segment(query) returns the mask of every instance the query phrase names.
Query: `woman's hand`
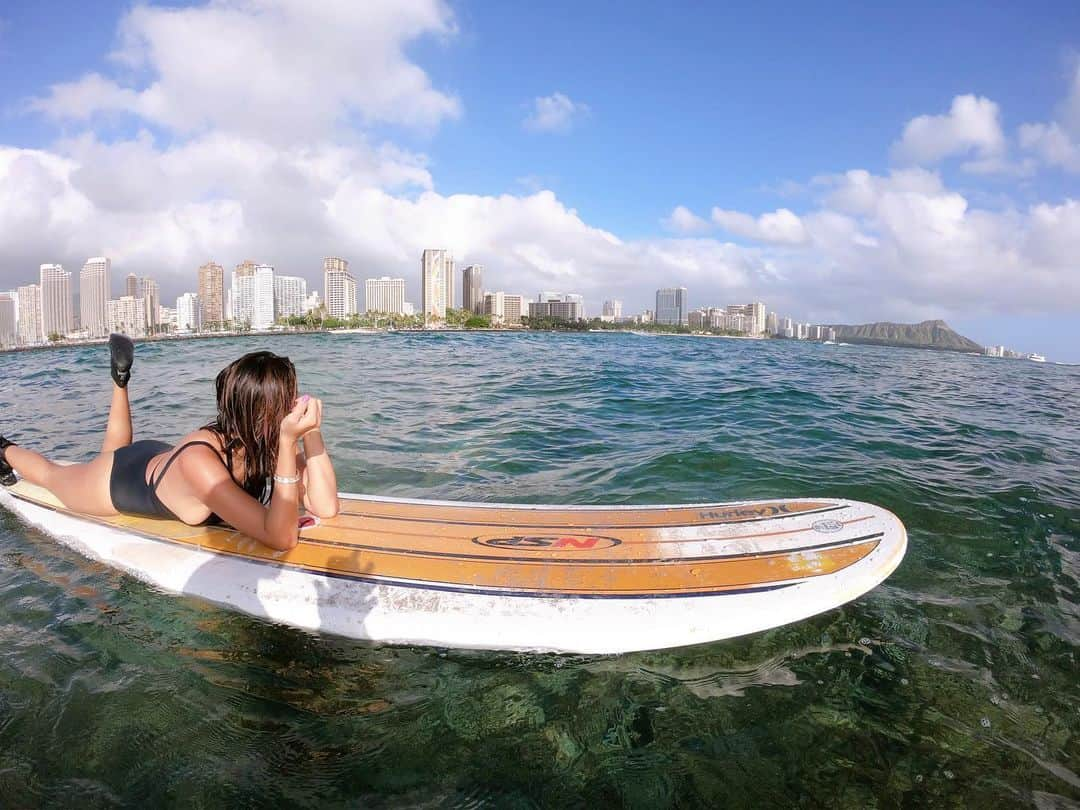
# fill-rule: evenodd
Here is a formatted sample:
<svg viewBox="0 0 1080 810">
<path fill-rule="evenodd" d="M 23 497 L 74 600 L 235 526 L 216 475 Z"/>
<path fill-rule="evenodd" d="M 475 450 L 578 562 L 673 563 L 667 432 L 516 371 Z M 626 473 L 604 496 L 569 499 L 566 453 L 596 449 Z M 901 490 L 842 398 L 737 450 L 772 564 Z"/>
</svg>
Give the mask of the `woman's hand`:
<svg viewBox="0 0 1080 810">
<path fill-rule="evenodd" d="M 306 433 L 317 429 L 321 426 L 322 402 L 316 398 L 305 395 L 298 398 L 294 408 L 285 417 L 280 424 L 280 434 L 281 438 L 294 444 Z"/>
</svg>

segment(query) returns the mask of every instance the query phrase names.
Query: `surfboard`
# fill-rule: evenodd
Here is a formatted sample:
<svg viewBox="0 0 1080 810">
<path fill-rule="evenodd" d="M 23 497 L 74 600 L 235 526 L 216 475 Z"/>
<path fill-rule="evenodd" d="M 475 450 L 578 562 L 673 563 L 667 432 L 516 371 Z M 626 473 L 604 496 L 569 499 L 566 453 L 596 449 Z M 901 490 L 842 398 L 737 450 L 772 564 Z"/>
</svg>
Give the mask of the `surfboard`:
<svg viewBox="0 0 1080 810">
<path fill-rule="evenodd" d="M 308 630 L 385 643 L 576 653 L 618 653 L 699 644 L 766 630 L 833 609 L 870 591 L 893 572 L 905 554 L 907 537 L 903 523 L 889 511 L 867 503 L 824 498 L 662 506 L 547 506 L 430 501 L 341 494 L 341 514 L 330 520 L 303 518 L 299 545 L 287 552 L 275 552 L 228 527 L 193 527 L 174 521 L 129 516 L 91 517 L 69 511 L 46 490 L 23 481 L 0 493 L 1 504 L 72 548 L 169 592 L 199 597 L 257 616 Z"/>
</svg>

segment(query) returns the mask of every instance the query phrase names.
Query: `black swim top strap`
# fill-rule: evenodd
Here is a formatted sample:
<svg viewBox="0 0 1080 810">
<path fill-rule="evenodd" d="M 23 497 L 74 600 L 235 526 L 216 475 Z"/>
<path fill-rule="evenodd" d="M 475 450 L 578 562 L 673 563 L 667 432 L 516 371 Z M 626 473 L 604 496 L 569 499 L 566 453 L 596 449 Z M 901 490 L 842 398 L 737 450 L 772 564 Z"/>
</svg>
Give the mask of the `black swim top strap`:
<svg viewBox="0 0 1080 810">
<path fill-rule="evenodd" d="M 216 447 L 210 442 L 203 440 L 194 440 L 184 444 L 177 448 L 171 457 L 165 462 L 160 471 L 152 479 L 150 483 L 150 490 L 156 496 L 156 492 L 167 471 L 182 451 L 190 447 L 200 445 L 204 445 L 210 448 L 214 451 L 215 456 L 225 464 L 221 458 Z"/>
</svg>

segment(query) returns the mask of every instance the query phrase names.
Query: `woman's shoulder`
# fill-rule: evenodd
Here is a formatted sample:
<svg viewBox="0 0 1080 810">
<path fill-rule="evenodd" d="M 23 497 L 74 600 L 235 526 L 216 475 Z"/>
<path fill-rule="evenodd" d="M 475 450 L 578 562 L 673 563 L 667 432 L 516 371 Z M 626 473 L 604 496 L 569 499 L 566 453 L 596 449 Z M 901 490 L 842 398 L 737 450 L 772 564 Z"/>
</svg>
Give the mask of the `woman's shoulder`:
<svg viewBox="0 0 1080 810">
<path fill-rule="evenodd" d="M 205 428 L 201 428 L 186 435 L 175 445 L 173 456 L 182 467 L 189 468 L 192 463 L 202 465 L 216 460 L 225 464 L 225 451 L 220 437 L 213 431 Z"/>
<path fill-rule="evenodd" d="M 207 444 L 215 451 L 219 453 L 224 452 L 223 445 L 220 436 L 213 431 L 207 428 L 200 428 L 182 437 L 174 446 L 178 449 L 190 445 L 201 446 Z"/>
</svg>

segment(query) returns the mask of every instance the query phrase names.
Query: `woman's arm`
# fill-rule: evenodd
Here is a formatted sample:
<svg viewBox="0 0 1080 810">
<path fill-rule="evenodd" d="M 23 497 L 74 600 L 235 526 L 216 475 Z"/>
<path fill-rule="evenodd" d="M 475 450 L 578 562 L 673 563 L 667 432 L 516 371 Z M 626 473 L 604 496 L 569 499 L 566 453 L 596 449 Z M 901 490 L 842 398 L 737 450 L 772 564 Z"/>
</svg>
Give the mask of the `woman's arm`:
<svg viewBox="0 0 1080 810">
<path fill-rule="evenodd" d="M 216 454 L 208 448 L 197 448 L 197 452 L 186 453 L 181 458 L 182 470 L 196 497 L 217 515 L 241 532 L 277 550 L 289 550 L 298 543 L 299 483 L 283 483 L 276 481 L 268 509 L 237 485 Z M 317 421 L 317 410 L 310 398 L 299 400 L 291 413 L 282 421 L 275 475 L 284 478 L 297 478 L 296 454 L 300 435 L 314 428 Z"/>
<path fill-rule="evenodd" d="M 336 475 L 321 434 L 322 402 L 315 399 L 319 425 L 303 436 L 304 457 L 302 468 L 303 490 L 303 502 L 306 509 L 313 514 L 321 518 L 331 518 L 337 515 L 340 509 L 337 493 Z"/>
</svg>

